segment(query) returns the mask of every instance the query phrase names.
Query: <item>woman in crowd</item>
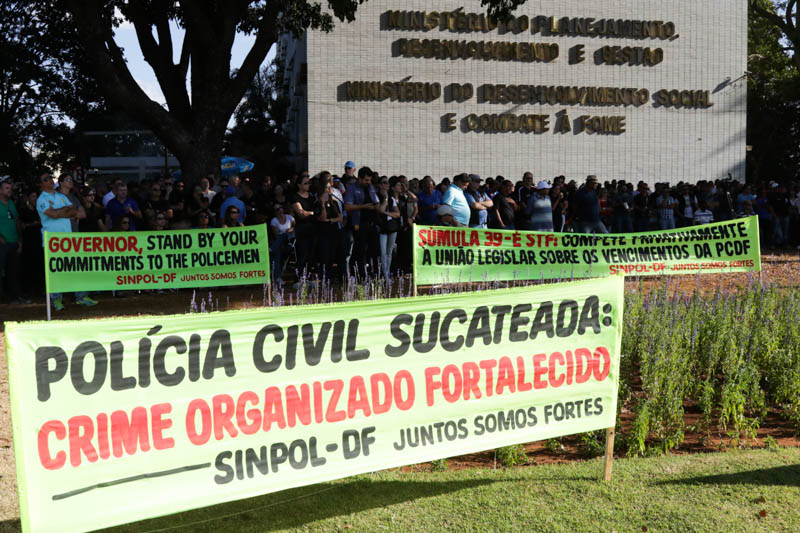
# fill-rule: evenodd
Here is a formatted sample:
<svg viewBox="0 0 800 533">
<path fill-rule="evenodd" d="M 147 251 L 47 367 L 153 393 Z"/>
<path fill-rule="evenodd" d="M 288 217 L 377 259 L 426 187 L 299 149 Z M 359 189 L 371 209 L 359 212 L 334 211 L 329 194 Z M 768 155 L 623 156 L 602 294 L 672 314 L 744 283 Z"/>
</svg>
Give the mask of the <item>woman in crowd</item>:
<svg viewBox="0 0 800 533">
<path fill-rule="evenodd" d="M 192 193 L 185 205 L 186 205 L 186 215 L 192 220 L 196 220 L 198 215 L 203 211 L 208 209 L 209 205 L 209 201 L 204 195 L 200 185 L 195 185 L 193 188 Z"/>
<path fill-rule="evenodd" d="M 540 181 L 537 185 L 535 191 L 529 196 L 524 213 L 528 228 L 534 231 L 546 231 L 551 232 L 554 230 L 553 223 L 553 210 L 549 194 L 550 186 L 546 181 Z"/>
<path fill-rule="evenodd" d="M 153 231 L 161 231 L 169 229 L 169 222 L 167 219 L 166 213 L 162 211 L 155 213 Z"/>
<path fill-rule="evenodd" d="M 222 226 L 223 228 L 227 228 L 240 227 L 244 225 L 239 220 L 240 211 L 238 207 L 234 206 L 230 206 L 226 211 Z"/>
<path fill-rule="evenodd" d="M 113 227 L 113 231 L 127 232 L 130 231 L 131 221 L 131 216 L 126 214 L 120 216 L 117 220 L 117 224 Z"/>
<path fill-rule="evenodd" d="M 196 214 L 195 219 L 195 229 L 209 229 L 211 226 L 211 217 L 210 213 L 207 209 L 203 210 Z"/>
<path fill-rule="evenodd" d="M 400 212 L 398 202 L 398 197 L 402 188 L 399 178 L 395 177 L 390 180 L 384 176 L 379 182 L 378 194 L 380 201 L 378 208 L 379 224 L 379 239 L 382 267 L 384 278 L 388 281 L 390 274 L 392 255 L 398 231 L 400 227 Z"/>
<path fill-rule="evenodd" d="M 271 279 L 282 285 L 283 262 L 282 264 L 283 249 L 290 241 L 294 239 L 295 223 L 295 219 L 290 214 L 286 214 L 283 204 L 276 203 L 273 205 L 274 217 L 270 220 L 269 228 L 273 238 L 270 248 L 270 253 L 272 273 Z"/>
<path fill-rule="evenodd" d="M 96 202 L 96 194 L 94 190 L 87 187 L 83 192 L 81 196 L 81 200 L 85 211 L 86 217 L 79 220 L 79 232 L 98 232 L 107 231 L 107 227 L 105 223 L 105 211 L 102 206 Z"/>
<path fill-rule="evenodd" d="M 273 199 L 273 203 L 285 206 L 289 203 L 286 194 L 286 183 L 277 183 L 274 187 L 272 191 Z"/>
<path fill-rule="evenodd" d="M 404 272 L 411 272 L 412 268 L 413 253 L 412 242 L 412 227 L 419 214 L 418 197 L 409 189 L 410 182 L 403 176 L 399 176 L 399 182 L 401 187 L 398 197 L 398 203 L 400 211 L 400 227 L 398 231 L 396 239 L 397 245 L 397 259 L 395 263 L 395 269 Z"/>
<path fill-rule="evenodd" d="M 332 175 L 324 170 L 320 175 L 317 186 L 318 198 L 315 209 L 320 230 L 318 234 L 320 239 L 320 258 L 323 270 L 321 274 L 327 277 L 333 277 L 333 265 L 335 260 L 341 270 L 344 255 L 343 250 L 343 207 L 333 192 Z"/>
<path fill-rule="evenodd" d="M 315 201 L 310 191 L 311 182 L 309 177 L 305 172 L 297 181 L 298 189 L 292 200 L 292 213 L 295 220 L 297 267 L 299 277 L 303 277 L 304 273 L 308 273 L 315 238 L 313 220 L 314 222 L 314 207 Z"/>
</svg>

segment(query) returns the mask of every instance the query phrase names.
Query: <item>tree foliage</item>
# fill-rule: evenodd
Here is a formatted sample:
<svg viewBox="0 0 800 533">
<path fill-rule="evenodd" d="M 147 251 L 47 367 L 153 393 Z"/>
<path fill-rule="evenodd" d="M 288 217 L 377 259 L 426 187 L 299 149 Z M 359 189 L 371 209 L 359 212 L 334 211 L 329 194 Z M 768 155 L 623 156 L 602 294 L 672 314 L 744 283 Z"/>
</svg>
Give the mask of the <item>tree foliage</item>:
<svg viewBox="0 0 800 533">
<path fill-rule="evenodd" d="M 0 32 L 4 36 L 0 41 L 0 171 L 23 175 L 31 173 L 35 165 L 51 163 L 59 151 L 59 140 L 70 136 L 70 129 L 64 120 L 78 116 L 97 105 L 98 98 L 93 84 L 83 74 L 84 64 L 73 29 L 63 22 L 63 12 L 50 2 L 7 1 L 0 2 Z"/>
<path fill-rule="evenodd" d="M 328 11 L 318 2 L 293 0 L 63 0 L 79 30 L 79 37 L 108 99 L 152 129 L 180 161 L 184 177 L 190 181 L 218 168 L 221 149 L 228 122 L 261 66 L 269 50 L 284 30 L 299 36 L 308 28 L 331 31 L 335 20 L 353 20 L 357 6 L 365 0 L 328 0 Z M 151 66 L 166 100 L 166 108 L 151 100 L 136 82 L 127 67 L 124 52 L 114 40 L 114 29 L 124 19 L 133 24 L 146 62 Z M 233 71 L 231 64 L 231 50 L 237 33 L 252 33 L 256 38 L 241 66 Z M 173 50 L 172 28 L 176 25 L 185 32 L 180 51 Z"/>
<path fill-rule="evenodd" d="M 273 64 L 263 68 L 254 78 L 241 103 L 234 113 L 235 124 L 226 138 L 226 148 L 229 153 L 242 156 L 254 162 L 257 168 L 265 172 L 274 172 L 285 165 L 285 159 L 288 153 L 288 142 L 281 129 L 286 117 L 289 102 L 288 97 L 279 90 L 281 71 L 277 65 Z"/>
<path fill-rule="evenodd" d="M 750 13 L 748 37 L 748 144 L 754 146 L 748 161 L 748 175 L 753 179 L 772 179 L 796 175 L 800 156 L 800 144 L 798 140 L 800 129 L 800 79 L 796 54 L 792 53 L 796 46 L 789 38 L 789 32 L 796 31 L 797 2 L 783 2 L 778 5 L 769 0 L 750 0 Z M 787 7 L 793 15 L 785 15 Z"/>
<path fill-rule="evenodd" d="M 752 17 L 764 23 L 764 27 L 770 26 L 781 33 L 783 38 L 788 45 L 783 47 L 783 50 L 792 52 L 788 56 L 796 69 L 800 68 L 800 56 L 796 53 L 800 47 L 800 3 L 796 0 L 748 0 Z"/>
</svg>

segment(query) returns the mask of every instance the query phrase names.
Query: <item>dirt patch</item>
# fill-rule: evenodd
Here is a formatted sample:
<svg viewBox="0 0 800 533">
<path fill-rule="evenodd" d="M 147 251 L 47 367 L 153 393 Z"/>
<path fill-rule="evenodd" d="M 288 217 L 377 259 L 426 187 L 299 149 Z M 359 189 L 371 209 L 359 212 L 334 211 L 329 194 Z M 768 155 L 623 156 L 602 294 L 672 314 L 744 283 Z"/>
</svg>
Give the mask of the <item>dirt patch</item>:
<svg viewBox="0 0 800 533">
<path fill-rule="evenodd" d="M 13 452 L 12 432 L 8 381 L 7 360 L 5 353 L 5 335 L 0 333 L 0 521 L 18 517 L 19 514 L 14 457 Z"/>
</svg>

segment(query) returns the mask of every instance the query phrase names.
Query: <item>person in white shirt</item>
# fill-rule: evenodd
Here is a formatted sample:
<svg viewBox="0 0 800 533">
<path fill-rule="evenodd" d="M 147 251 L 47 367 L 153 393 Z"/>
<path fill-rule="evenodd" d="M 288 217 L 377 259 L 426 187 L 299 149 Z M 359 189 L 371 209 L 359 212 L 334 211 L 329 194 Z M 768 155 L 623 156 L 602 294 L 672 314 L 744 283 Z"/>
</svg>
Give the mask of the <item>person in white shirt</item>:
<svg viewBox="0 0 800 533">
<path fill-rule="evenodd" d="M 270 248 L 270 257 L 272 265 L 272 274 L 271 279 L 275 281 L 279 284 L 283 284 L 282 277 L 283 264 L 282 261 L 282 248 L 289 242 L 290 238 L 294 238 L 294 234 L 295 220 L 293 216 L 284 212 L 284 206 L 280 204 L 274 204 L 274 211 L 275 215 L 270 222 L 270 230 L 274 238 Z"/>
<path fill-rule="evenodd" d="M 113 185 L 110 191 L 104 195 L 102 199 L 102 203 L 103 207 L 107 206 L 108 202 L 116 196 L 116 190 L 118 186 L 124 182 L 118 178 L 113 182 Z"/>
</svg>

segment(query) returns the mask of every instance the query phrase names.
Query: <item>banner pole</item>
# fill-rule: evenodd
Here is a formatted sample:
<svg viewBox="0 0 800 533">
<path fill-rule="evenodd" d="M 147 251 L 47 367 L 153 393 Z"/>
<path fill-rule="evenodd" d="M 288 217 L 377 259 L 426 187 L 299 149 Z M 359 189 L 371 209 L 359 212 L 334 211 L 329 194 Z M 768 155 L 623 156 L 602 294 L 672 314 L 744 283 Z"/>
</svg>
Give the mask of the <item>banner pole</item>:
<svg viewBox="0 0 800 533">
<path fill-rule="evenodd" d="M 267 302 L 269 307 L 272 307 L 272 288 L 271 290 L 272 283 L 270 282 L 267 287 Z"/>
<path fill-rule="evenodd" d="M 610 481 L 611 479 L 613 459 L 615 432 L 615 427 L 606 429 L 606 448 L 604 470 L 604 481 Z"/>
<path fill-rule="evenodd" d="M 48 291 L 46 294 L 46 313 L 47 321 L 51 321 L 50 293 Z"/>
<path fill-rule="evenodd" d="M 416 238 L 416 224 L 412 224 L 412 297 L 418 297 L 417 286 L 416 257 L 417 253 Z"/>
</svg>

